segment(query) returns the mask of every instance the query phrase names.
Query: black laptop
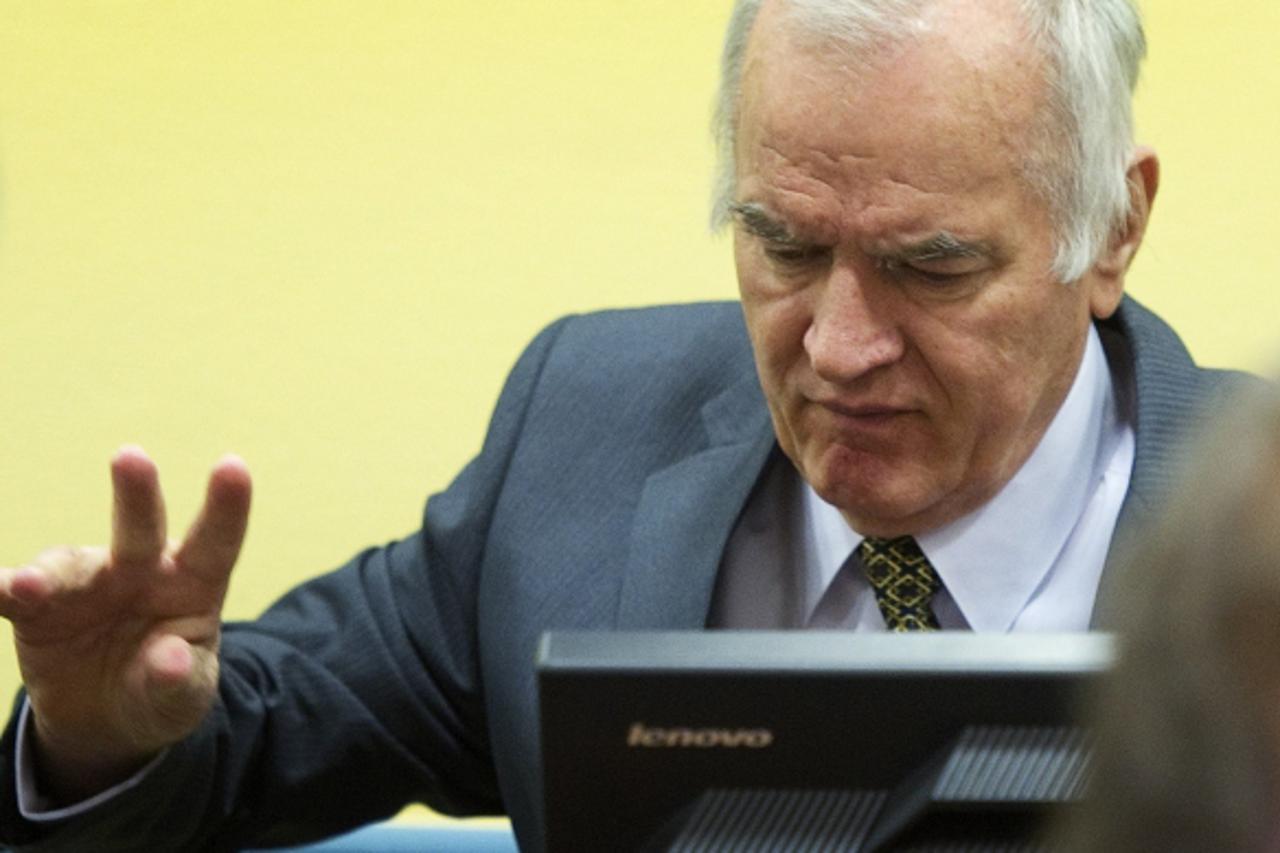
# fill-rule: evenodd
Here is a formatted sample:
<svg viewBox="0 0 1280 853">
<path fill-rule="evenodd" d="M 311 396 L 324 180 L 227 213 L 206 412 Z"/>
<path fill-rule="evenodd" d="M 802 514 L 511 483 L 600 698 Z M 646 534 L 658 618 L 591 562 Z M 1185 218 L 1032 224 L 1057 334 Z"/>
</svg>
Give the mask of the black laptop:
<svg viewBox="0 0 1280 853">
<path fill-rule="evenodd" d="M 586 632 L 551 633 L 544 636 L 538 659 L 546 828 L 550 851 L 617 850 L 830 850 L 867 851 L 947 849 L 1035 850 L 1047 815 L 1080 797 L 1088 772 L 1089 738 L 1075 722 L 1082 689 L 1111 665 L 1113 638 L 1103 634 L 1026 634 L 695 631 L 636 633 Z"/>
</svg>

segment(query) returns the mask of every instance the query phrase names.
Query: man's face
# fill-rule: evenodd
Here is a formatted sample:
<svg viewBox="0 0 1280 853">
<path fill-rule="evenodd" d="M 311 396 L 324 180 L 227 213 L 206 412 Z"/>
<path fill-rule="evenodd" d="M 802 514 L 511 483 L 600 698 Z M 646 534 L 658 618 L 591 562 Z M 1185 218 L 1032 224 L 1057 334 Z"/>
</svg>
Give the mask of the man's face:
<svg viewBox="0 0 1280 853">
<path fill-rule="evenodd" d="M 1090 274 L 1067 286 L 1050 272 L 1055 250 L 1050 212 L 1020 177 L 1026 131 L 1037 115 L 1041 71 L 1008 9 L 935 11 L 922 37 L 888 55 L 874 69 L 857 71 L 790 35 L 773 2 L 762 11 L 748 51 L 738 129 L 735 252 L 742 300 L 759 372 L 781 446 L 813 488 L 863 534 L 918 533 L 951 521 L 987 501 L 1016 473 L 1040 439 L 1072 384 L 1092 317 L 1111 314 L 1121 296 L 1117 279 Z"/>
</svg>

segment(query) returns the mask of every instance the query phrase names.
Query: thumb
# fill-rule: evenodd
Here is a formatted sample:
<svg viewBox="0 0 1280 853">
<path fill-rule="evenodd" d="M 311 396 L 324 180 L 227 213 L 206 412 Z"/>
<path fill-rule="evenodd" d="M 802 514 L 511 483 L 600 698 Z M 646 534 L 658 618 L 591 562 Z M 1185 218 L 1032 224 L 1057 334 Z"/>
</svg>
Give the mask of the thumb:
<svg viewBox="0 0 1280 853">
<path fill-rule="evenodd" d="M 177 634 L 155 635 L 142 649 L 143 687 L 150 713 L 139 719 L 142 730 L 136 732 L 140 744 L 154 748 L 164 746 L 183 738 L 198 726 L 213 703 L 218 683 L 218 659 L 216 650 L 193 644 Z"/>
</svg>

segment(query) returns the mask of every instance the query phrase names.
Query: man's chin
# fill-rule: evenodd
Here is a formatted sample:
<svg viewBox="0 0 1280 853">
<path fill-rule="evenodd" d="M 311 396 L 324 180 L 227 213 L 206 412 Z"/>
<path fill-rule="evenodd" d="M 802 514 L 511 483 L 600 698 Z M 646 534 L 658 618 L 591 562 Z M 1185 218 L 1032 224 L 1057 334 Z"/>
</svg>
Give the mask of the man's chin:
<svg viewBox="0 0 1280 853">
<path fill-rule="evenodd" d="M 802 472 L 819 496 L 837 509 L 853 529 L 862 534 L 886 537 L 917 533 L 936 525 L 932 519 L 938 501 L 932 491 L 922 487 L 918 480 L 898 471 L 875 470 L 875 466 L 862 466 L 856 472 L 826 470 L 812 477 Z"/>
<path fill-rule="evenodd" d="M 867 500 L 867 492 L 844 485 L 835 489 L 823 489 L 815 486 L 815 490 L 822 499 L 837 509 L 852 528 L 863 535 L 892 536 L 914 533 L 913 522 L 919 517 L 919 507 L 910 501 L 881 498 L 873 501 Z"/>
</svg>

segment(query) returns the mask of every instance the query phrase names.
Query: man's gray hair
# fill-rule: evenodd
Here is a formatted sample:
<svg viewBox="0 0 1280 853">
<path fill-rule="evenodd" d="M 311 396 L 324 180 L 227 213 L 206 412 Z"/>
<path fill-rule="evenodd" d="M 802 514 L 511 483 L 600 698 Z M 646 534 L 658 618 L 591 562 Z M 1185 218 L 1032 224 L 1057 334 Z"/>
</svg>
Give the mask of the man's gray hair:
<svg viewBox="0 0 1280 853">
<path fill-rule="evenodd" d="M 1027 31 L 1046 61 L 1048 96 L 1037 126 L 1029 129 L 1029 145 L 1022 164 L 1025 181 L 1047 204 L 1054 221 L 1057 245 L 1053 271 L 1062 281 L 1074 281 L 1087 272 L 1115 234 L 1124 228 L 1131 209 L 1131 191 L 1126 178 L 1133 151 L 1132 96 L 1146 47 L 1140 19 L 1130 0 L 1017 0 L 1026 17 Z M 840 45 L 853 60 L 908 37 L 927 6 L 941 0 L 785 0 L 791 20 L 806 32 Z M 713 123 L 720 155 L 713 207 L 713 224 L 718 228 L 728 224 L 736 187 L 736 136 L 744 61 L 749 37 L 763 0 L 738 0 L 732 13 L 722 56 L 721 81 Z"/>
</svg>

